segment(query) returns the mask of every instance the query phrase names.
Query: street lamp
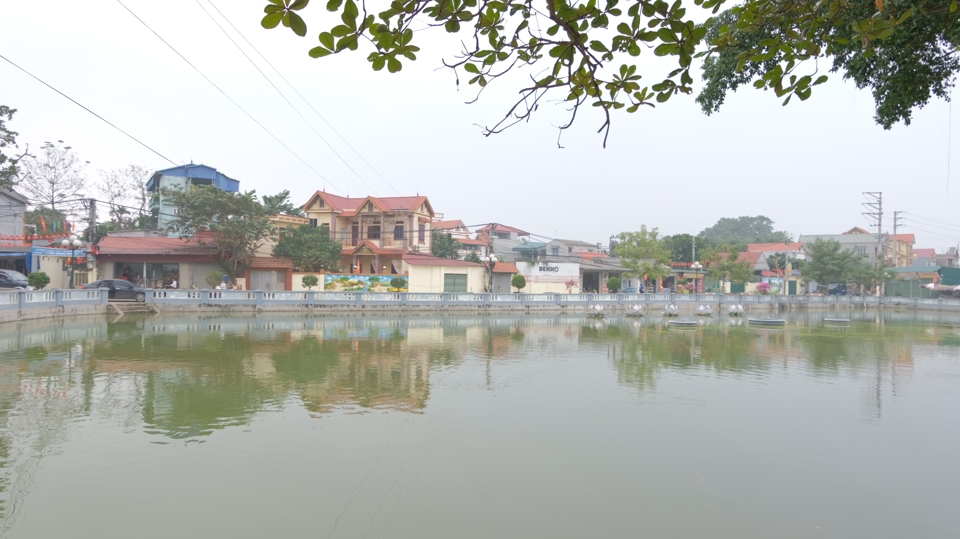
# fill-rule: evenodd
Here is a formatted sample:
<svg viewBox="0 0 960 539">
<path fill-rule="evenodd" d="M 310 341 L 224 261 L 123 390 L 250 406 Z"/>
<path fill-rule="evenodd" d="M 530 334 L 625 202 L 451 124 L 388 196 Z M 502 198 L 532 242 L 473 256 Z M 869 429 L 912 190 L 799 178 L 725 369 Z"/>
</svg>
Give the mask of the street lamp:
<svg viewBox="0 0 960 539">
<path fill-rule="evenodd" d="M 490 279 L 489 292 L 492 293 L 494 292 L 493 285 L 493 277 L 495 265 L 498 260 L 496 256 L 491 253 L 490 255 L 482 259 L 488 263 L 490 274 Z"/>
<path fill-rule="evenodd" d="M 699 293 L 701 289 L 699 285 L 699 274 L 703 267 L 701 263 L 695 261 L 690 268 L 694 270 L 695 275 L 694 288 L 694 293 Z"/>
<path fill-rule="evenodd" d="M 69 281 L 69 288 L 74 289 L 74 276 L 76 260 L 75 259 L 75 250 L 82 246 L 82 243 L 76 235 L 72 235 L 67 239 L 63 239 L 60 244 L 65 248 L 69 247 L 71 250 L 71 259 Z"/>
</svg>

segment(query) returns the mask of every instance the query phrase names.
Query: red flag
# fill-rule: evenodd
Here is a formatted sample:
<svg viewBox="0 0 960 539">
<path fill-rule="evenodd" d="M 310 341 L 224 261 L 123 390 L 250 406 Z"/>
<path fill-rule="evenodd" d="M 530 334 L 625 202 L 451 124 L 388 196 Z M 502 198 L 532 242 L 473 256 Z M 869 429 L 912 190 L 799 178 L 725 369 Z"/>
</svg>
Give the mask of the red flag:
<svg viewBox="0 0 960 539">
<path fill-rule="evenodd" d="M 40 219 L 40 223 L 44 232 L 48 231 L 47 230 L 47 227 L 42 215 L 40 215 L 39 218 Z"/>
</svg>

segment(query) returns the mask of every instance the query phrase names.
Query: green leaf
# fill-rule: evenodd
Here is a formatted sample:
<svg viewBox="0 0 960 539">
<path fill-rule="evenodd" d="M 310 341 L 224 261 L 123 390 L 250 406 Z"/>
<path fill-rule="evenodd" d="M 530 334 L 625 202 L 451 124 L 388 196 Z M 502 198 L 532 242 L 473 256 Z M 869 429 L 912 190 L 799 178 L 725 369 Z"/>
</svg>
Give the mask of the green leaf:
<svg viewBox="0 0 960 539">
<path fill-rule="evenodd" d="M 269 5 L 268 5 L 264 8 L 264 12 L 268 14 L 270 13 L 281 12 L 283 11 L 283 7 L 272 4 Z"/>
<path fill-rule="evenodd" d="M 818 85 L 823 83 L 827 81 L 829 76 L 825 75 L 821 75 L 821 76 L 817 78 L 813 85 Z"/>
<path fill-rule="evenodd" d="M 332 12 L 338 10 L 342 4 L 343 0 L 329 0 L 326 5 L 327 10 Z"/>
<path fill-rule="evenodd" d="M 324 32 L 319 35 L 319 40 L 322 45 L 328 49 L 332 50 L 334 48 L 334 44 L 335 38 L 330 32 Z"/>
<path fill-rule="evenodd" d="M 479 68 L 475 65 L 471 63 L 467 63 L 465 64 L 464 65 L 464 70 L 471 73 L 478 74 L 480 73 Z"/>
<path fill-rule="evenodd" d="M 332 51 L 326 49 L 322 47 L 314 47 L 308 53 L 310 57 L 315 58 L 320 58 L 334 53 L 330 52 Z"/>
<path fill-rule="evenodd" d="M 375 71 L 381 71 L 386 63 L 386 57 L 382 56 L 378 56 L 372 60 L 372 66 Z"/>
<path fill-rule="evenodd" d="M 305 36 L 307 31 L 307 27 L 304 21 L 298 14 L 291 11 L 292 12 L 288 12 L 290 24 L 290 28 L 294 31 L 294 33 L 301 37 Z"/>
<path fill-rule="evenodd" d="M 390 73 L 394 73 L 398 72 L 402 69 L 402 65 L 400 61 L 394 57 L 389 57 L 387 60 L 387 68 Z"/>
<path fill-rule="evenodd" d="M 283 17 L 283 11 L 266 14 L 261 21 L 261 25 L 266 29 L 272 29 L 277 27 L 280 23 Z"/>
<path fill-rule="evenodd" d="M 950 7 L 950 12 L 953 13 L 957 11 L 958 9 L 958 0 L 952 0 Z"/>
<path fill-rule="evenodd" d="M 307 6 L 309 0 L 294 0 L 294 1 L 289 7 L 290 10 L 298 10 L 302 9 Z"/>
<path fill-rule="evenodd" d="M 455 19 L 450 19 L 445 23 L 444 27 L 448 33 L 457 33 L 460 29 L 460 25 L 459 20 Z"/>
</svg>

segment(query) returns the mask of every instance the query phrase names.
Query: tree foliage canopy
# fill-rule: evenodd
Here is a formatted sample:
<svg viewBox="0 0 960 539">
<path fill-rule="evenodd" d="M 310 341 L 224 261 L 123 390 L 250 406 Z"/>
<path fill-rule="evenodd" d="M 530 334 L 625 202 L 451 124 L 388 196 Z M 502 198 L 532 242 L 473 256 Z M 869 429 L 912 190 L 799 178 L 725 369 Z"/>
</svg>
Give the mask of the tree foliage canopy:
<svg viewBox="0 0 960 539">
<path fill-rule="evenodd" d="M 386 9 L 374 11 L 354 0 L 328 0 L 324 5 L 333 16 L 310 15 L 312 20 L 322 20 L 310 57 L 319 58 L 363 48 L 374 71 L 400 72 L 404 62 L 417 60 L 419 31 L 443 28 L 448 33 L 462 33 L 462 49 L 444 60 L 444 66 L 477 90 L 477 96 L 498 79 L 518 85 L 516 102 L 501 120 L 483 129 L 487 136 L 529 119 L 549 94 L 567 102 L 570 119 L 560 127 L 561 131 L 571 126 L 583 104 L 599 110 L 602 120 L 600 128 L 606 142 L 613 110 L 634 111 L 666 101 L 678 93 L 693 94 L 693 58 L 707 55 L 707 89 L 701 97 L 704 110 L 716 110 L 727 90 L 752 81 L 756 87 L 773 89 L 779 97 L 809 99 L 813 87 L 826 81 L 827 75 L 817 75 L 818 60 L 830 58 L 860 85 L 874 87 L 876 97 L 910 107 L 921 105 L 924 92 L 897 83 L 894 87 L 909 90 L 891 100 L 886 87 L 891 79 L 926 81 L 932 91 L 948 86 L 956 70 L 956 0 L 878 0 L 874 2 L 841 0 L 747 0 L 718 15 L 728 0 L 587 0 L 579 3 L 568 0 L 393 0 Z M 268 0 L 261 23 L 267 29 L 284 25 L 302 38 L 309 29 L 302 15 L 310 0 Z M 641 72 L 639 58 L 646 52 L 670 61 L 664 76 L 649 68 Z M 923 59 L 907 58 L 925 40 Z M 937 75 L 917 74 L 916 67 L 935 67 Z M 911 28 L 923 30 L 917 37 L 906 35 Z M 507 77 L 518 70 L 523 77 Z"/>
<path fill-rule="evenodd" d="M 813 242 L 805 245 L 808 257 L 804 273 L 806 277 L 822 285 L 827 285 L 835 283 L 844 283 L 849 280 L 855 280 L 863 274 L 861 269 L 862 259 L 851 251 L 843 249 L 840 243 L 835 240 L 826 240 L 819 238 Z"/>
<path fill-rule="evenodd" d="M 244 193 L 230 193 L 211 186 L 194 186 L 186 190 L 176 189 L 164 190 L 162 196 L 178 207 L 177 214 L 168 227 L 168 231 L 201 244 L 209 243 L 198 233 L 209 232 L 229 275 L 235 277 L 248 268 L 260 246 L 273 235 L 273 223 L 268 219 L 263 206 L 258 200 L 254 190 Z"/>
<path fill-rule="evenodd" d="M 4 150 L 11 151 L 6 148 L 17 148 L 16 139 L 18 133 L 11 130 L 6 126 L 6 121 L 11 121 L 16 110 L 0 104 L 0 188 L 8 188 L 12 186 L 19 173 L 18 162 L 26 153 L 20 156 L 6 155 Z"/>
<path fill-rule="evenodd" d="M 273 250 L 273 256 L 292 258 L 295 270 L 307 272 L 315 272 L 323 270 L 335 273 L 338 269 L 338 263 L 342 250 L 341 244 L 332 238 L 328 229 L 324 227 L 301 226 L 281 234 L 277 243 Z"/>
<path fill-rule="evenodd" d="M 264 205 L 267 215 L 273 215 L 282 214 L 294 216 L 303 216 L 302 208 L 293 204 L 290 200 L 290 190 L 284 190 L 275 195 L 264 195 L 262 198 L 262 204 Z"/>
<path fill-rule="evenodd" d="M 699 237 L 703 240 L 715 244 L 779 243 L 789 241 L 789 233 L 782 231 L 774 231 L 773 226 L 774 222 L 765 216 L 759 215 L 754 217 L 748 216 L 743 216 L 736 218 L 720 218 L 716 224 L 701 231 Z"/>
<path fill-rule="evenodd" d="M 438 231 L 433 232 L 431 249 L 434 256 L 442 258 L 453 259 L 459 259 L 459 253 L 460 245 L 452 235 L 447 232 Z"/>
<path fill-rule="evenodd" d="M 658 228 L 647 229 L 646 225 L 642 225 L 640 231 L 620 233 L 620 240 L 615 249 L 616 254 L 621 257 L 621 261 L 629 276 L 651 279 L 658 279 L 669 274 L 670 253 L 665 246 L 659 234 Z"/>
<path fill-rule="evenodd" d="M 826 81 L 827 75 L 818 75 L 818 59 L 831 58 L 830 71 L 840 73 L 859 88 L 871 89 L 876 107 L 875 121 L 887 130 L 900 120 L 909 126 L 913 109 L 924 106 L 934 96 L 947 99 L 960 65 L 960 26 L 957 15 L 957 2 L 945 0 L 899 0 L 810 2 L 798 0 L 777 3 L 781 9 L 774 10 L 762 5 L 775 3 L 771 0 L 751 0 L 742 7 L 728 10 L 708 22 L 707 39 L 714 44 L 716 53 L 705 59 L 703 70 L 705 85 L 696 100 L 707 114 L 718 111 L 727 93 L 747 84 L 774 91 L 787 102 L 795 95 L 803 101 L 811 95 L 811 87 Z M 742 24 L 747 14 L 756 17 L 745 30 L 730 31 Z M 804 67 L 808 61 L 814 62 L 811 69 Z"/>
</svg>

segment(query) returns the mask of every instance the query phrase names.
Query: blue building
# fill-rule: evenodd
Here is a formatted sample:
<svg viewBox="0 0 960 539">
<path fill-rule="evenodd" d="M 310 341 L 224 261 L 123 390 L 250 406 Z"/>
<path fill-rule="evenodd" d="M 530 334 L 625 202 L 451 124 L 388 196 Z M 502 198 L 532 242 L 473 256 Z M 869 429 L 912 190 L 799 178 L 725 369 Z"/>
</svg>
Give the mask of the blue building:
<svg viewBox="0 0 960 539">
<path fill-rule="evenodd" d="M 178 209 L 175 205 L 164 199 L 161 190 L 166 189 L 186 189 L 192 185 L 210 185 L 227 192 L 239 192 L 239 181 L 231 178 L 209 166 L 201 164 L 190 164 L 157 171 L 146 184 L 147 191 L 158 195 L 154 200 L 151 208 L 158 216 L 158 228 L 165 229 L 177 213 Z"/>
</svg>

